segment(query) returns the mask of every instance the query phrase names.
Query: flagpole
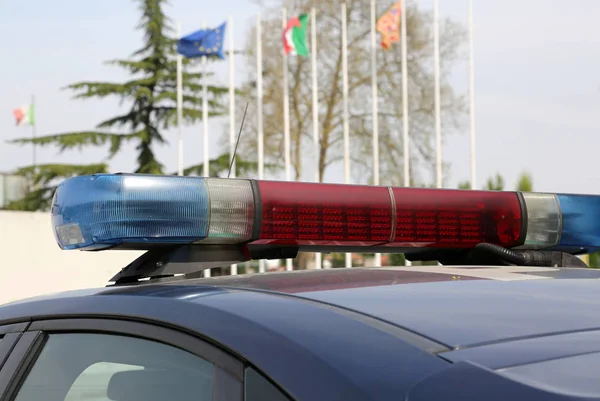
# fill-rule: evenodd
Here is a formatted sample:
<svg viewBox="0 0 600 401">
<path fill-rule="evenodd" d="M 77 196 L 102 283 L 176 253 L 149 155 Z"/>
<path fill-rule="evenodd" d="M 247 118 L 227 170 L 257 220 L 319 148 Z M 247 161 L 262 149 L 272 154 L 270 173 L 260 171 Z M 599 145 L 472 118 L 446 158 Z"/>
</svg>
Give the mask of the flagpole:
<svg viewBox="0 0 600 401">
<path fill-rule="evenodd" d="M 477 184 L 476 181 L 476 153 L 475 120 L 475 104 L 474 81 L 474 71 L 473 26 L 473 19 L 472 0 L 468 0 L 468 10 L 469 54 L 469 78 L 470 122 L 470 153 L 471 175 L 471 189 L 475 189 Z"/>
<path fill-rule="evenodd" d="M 320 171 L 320 155 L 319 132 L 319 111 L 318 88 L 317 63 L 317 33 L 316 9 L 313 5 L 311 9 L 311 14 L 310 18 L 311 22 L 311 62 L 312 84 L 312 112 L 313 134 L 313 150 L 315 161 L 315 182 L 321 182 Z M 315 269 L 322 269 L 322 253 L 315 253 Z"/>
<path fill-rule="evenodd" d="M 263 110 L 263 82 L 262 47 L 262 25 L 261 14 L 257 13 L 256 34 L 256 46 L 257 80 L 256 84 L 257 90 L 257 127 L 258 135 L 257 139 L 258 151 L 258 179 L 264 179 L 264 143 Z"/>
<path fill-rule="evenodd" d="M 202 79 L 203 83 L 203 101 L 202 105 L 203 119 L 203 176 L 207 177 L 210 175 L 209 164 L 209 148 L 208 115 L 208 92 L 207 87 L 208 75 L 208 61 L 206 56 L 202 56 L 202 67 L 203 75 Z M 203 277 L 211 277 L 211 269 L 205 269 L 203 273 Z M 207 28 L 206 21 L 203 21 L 203 29 Z"/>
<path fill-rule="evenodd" d="M 284 159 L 285 181 L 291 181 L 290 145 L 290 129 L 289 112 L 288 65 L 287 56 L 285 53 L 285 49 L 283 49 L 283 89 L 284 123 Z M 287 10 L 283 7 L 282 12 L 283 29 L 285 29 L 287 22 Z M 293 270 L 293 263 L 292 259 L 286 259 L 286 270 L 289 271 Z"/>
<path fill-rule="evenodd" d="M 408 84 L 407 48 L 406 7 L 405 8 L 406 0 L 401 0 L 401 33 L 402 67 L 402 96 L 403 112 L 402 116 L 403 122 L 403 148 L 404 170 L 404 187 L 410 187 L 410 168 L 409 137 Z M 405 259 L 405 265 L 410 266 L 411 262 Z"/>
<path fill-rule="evenodd" d="M 36 121 L 37 115 L 36 117 L 35 102 L 35 95 L 32 94 L 31 97 L 31 106 L 30 104 L 31 111 L 29 111 L 30 115 L 29 117 L 31 121 L 30 121 L 32 128 L 32 139 L 36 139 Z M 32 162 L 34 170 L 34 173 L 37 172 L 37 148 L 35 143 L 32 143 Z"/>
<path fill-rule="evenodd" d="M 344 180 L 345 184 L 350 184 L 350 164 L 349 129 L 348 90 L 348 69 L 347 28 L 347 20 L 346 3 L 341 3 L 341 12 L 342 28 L 341 32 L 342 56 L 343 97 L 343 137 L 344 159 Z M 352 267 L 352 257 L 351 253 L 345 253 L 345 267 L 348 268 Z"/>
<path fill-rule="evenodd" d="M 284 112 L 284 166 L 285 180 L 290 182 L 291 178 L 290 147 L 290 130 L 289 111 L 288 66 L 288 59 L 284 49 L 283 58 L 284 58 L 283 67 L 283 92 L 284 100 L 283 98 Z M 282 11 L 283 26 L 285 30 L 287 22 L 287 11 L 284 7 Z"/>
<path fill-rule="evenodd" d="M 256 56 L 257 80 L 256 84 L 257 92 L 257 131 L 258 159 L 258 179 L 260 180 L 264 179 L 264 138 L 263 115 L 263 73 L 262 50 L 262 23 L 261 14 L 257 13 L 256 32 Z M 264 259 L 259 259 L 259 273 L 264 273 L 265 271 L 266 264 Z"/>
<path fill-rule="evenodd" d="M 229 37 L 229 50 L 228 54 L 229 62 L 229 125 L 229 148 L 230 160 L 232 160 L 232 165 L 230 177 L 235 178 L 236 176 L 236 165 L 234 157 L 235 145 L 235 91 L 234 87 L 235 83 L 234 50 L 233 20 L 233 19 L 230 15 L 228 19 L 229 31 L 228 35 Z"/>
<path fill-rule="evenodd" d="M 182 122 L 183 106 L 182 83 L 182 61 L 183 57 L 180 53 L 177 56 L 177 117 L 178 139 L 178 175 L 181 176 L 183 175 L 183 143 Z M 177 34 L 178 40 L 181 36 L 181 25 L 179 22 L 177 25 Z"/>
<path fill-rule="evenodd" d="M 229 141 L 229 151 L 231 163 L 231 172 L 230 177 L 235 178 L 236 176 L 235 147 L 236 138 L 235 131 L 236 133 L 235 120 L 235 91 L 234 87 L 235 83 L 234 52 L 234 43 L 233 20 L 232 16 L 229 16 L 228 20 L 229 30 L 229 97 L 230 116 L 229 126 L 230 130 Z M 238 269 L 237 264 L 232 264 L 230 274 L 233 275 L 237 275 Z"/>
<path fill-rule="evenodd" d="M 436 149 L 436 188 L 443 188 L 442 154 L 441 120 L 440 97 L 440 65 L 439 42 L 439 0 L 434 0 L 434 44 L 435 96 L 435 127 Z"/>
<path fill-rule="evenodd" d="M 207 86 L 208 78 L 208 61 L 206 56 L 202 56 L 202 67 L 203 75 L 202 79 L 203 83 L 203 102 L 202 106 L 203 116 L 203 157 L 204 161 L 203 166 L 203 176 L 207 177 L 210 176 L 209 161 L 210 160 L 209 153 L 209 146 L 208 109 L 208 90 Z M 206 29 L 207 27 L 206 21 L 203 21 L 203 29 Z M 210 274 L 210 268 L 204 271 Z"/>
<path fill-rule="evenodd" d="M 372 86 L 372 137 L 373 159 L 373 185 L 380 185 L 379 168 L 379 143 L 378 120 L 378 85 L 377 62 L 377 40 L 376 25 L 377 13 L 376 0 L 371 0 L 371 52 Z M 377 253 L 375 256 L 375 266 L 381 266 L 381 254 Z"/>
<path fill-rule="evenodd" d="M 406 15 L 406 10 L 405 8 L 406 0 L 401 0 L 401 36 L 402 80 L 402 96 L 403 112 L 402 116 L 403 122 L 403 148 L 404 170 L 404 186 L 410 186 L 409 153 L 409 131 L 408 108 L 408 98 L 407 49 Z"/>
</svg>

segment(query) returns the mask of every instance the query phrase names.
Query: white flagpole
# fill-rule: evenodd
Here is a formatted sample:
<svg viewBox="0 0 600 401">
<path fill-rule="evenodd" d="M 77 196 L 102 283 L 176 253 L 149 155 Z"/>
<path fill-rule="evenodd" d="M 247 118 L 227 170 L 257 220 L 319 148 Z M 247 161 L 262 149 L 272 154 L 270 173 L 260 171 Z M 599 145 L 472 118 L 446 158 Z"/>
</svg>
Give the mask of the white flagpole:
<svg viewBox="0 0 600 401">
<path fill-rule="evenodd" d="M 410 187 L 410 170 L 409 135 L 409 125 L 408 90 L 407 42 L 406 13 L 406 0 L 401 0 L 401 36 L 402 58 L 402 95 L 403 113 L 402 117 L 403 121 L 403 148 L 404 170 L 404 187 Z M 405 259 L 405 265 L 410 266 L 411 262 Z"/>
<path fill-rule="evenodd" d="M 409 151 L 409 131 L 408 108 L 408 98 L 407 47 L 406 13 L 406 7 L 405 9 L 406 0 L 401 0 L 401 34 L 402 68 L 402 93 L 403 113 L 402 117 L 403 121 L 403 148 L 404 170 L 404 186 L 410 186 Z"/>
<path fill-rule="evenodd" d="M 202 108 L 203 112 L 203 156 L 204 160 L 203 169 L 203 174 L 206 178 L 210 175 L 209 164 L 209 142 L 208 119 L 208 91 L 207 87 L 208 77 L 207 78 L 208 70 L 208 61 L 206 56 L 202 56 L 202 62 L 203 72 L 204 76 L 202 77 L 203 81 L 203 104 Z M 203 29 L 206 29 L 207 26 L 205 20 L 203 23 Z M 210 273 L 208 269 L 204 271 Z"/>
<path fill-rule="evenodd" d="M 288 63 L 287 56 L 285 53 L 285 49 L 283 49 L 283 89 L 284 121 L 284 159 L 285 181 L 291 181 L 290 141 L 290 128 L 288 82 Z M 283 7 L 282 13 L 283 29 L 285 29 L 287 22 L 287 10 Z M 293 270 L 293 259 L 286 259 L 286 270 L 289 271 Z"/>
<path fill-rule="evenodd" d="M 348 88 L 348 60 L 347 37 L 347 21 L 346 4 L 342 2 L 341 7 L 342 31 L 341 29 L 342 41 L 342 58 L 343 92 L 343 136 L 344 158 L 344 180 L 345 184 L 350 184 L 350 162 L 349 131 Z M 352 257 L 351 253 L 345 253 L 345 267 L 348 268 L 352 267 Z"/>
<path fill-rule="evenodd" d="M 469 87 L 470 109 L 470 152 L 471 174 L 471 189 L 475 189 L 477 184 L 476 181 L 476 159 L 475 116 L 475 104 L 474 81 L 474 72 L 473 27 L 473 19 L 472 0 L 468 0 L 468 9 L 469 53 Z"/>
<path fill-rule="evenodd" d="M 283 98 L 284 112 L 284 161 L 285 181 L 291 181 L 290 138 L 290 121 L 289 112 L 288 65 L 288 59 L 284 49 L 283 58 L 284 56 L 283 69 L 283 92 L 284 100 Z M 287 11 L 284 7 L 282 14 L 283 24 L 284 30 L 287 23 Z"/>
<path fill-rule="evenodd" d="M 264 138 L 263 115 L 263 77 L 262 44 L 262 25 L 261 14 L 257 13 L 256 34 L 256 57 L 257 79 L 256 83 L 257 93 L 257 128 L 258 166 L 258 179 L 264 179 Z"/>
<path fill-rule="evenodd" d="M 319 168 L 320 156 L 319 131 L 319 112 L 318 87 L 317 64 L 317 59 L 316 10 L 314 6 L 311 9 L 311 14 L 310 18 L 311 24 L 311 62 L 312 84 L 312 99 L 313 145 L 313 150 L 315 161 L 315 182 L 320 182 L 321 180 Z M 315 253 L 315 269 L 322 269 L 322 253 Z"/>
<path fill-rule="evenodd" d="M 230 123 L 229 121 L 230 134 L 229 143 L 230 147 L 229 152 L 230 156 L 230 160 L 232 160 L 231 175 L 232 179 L 236 177 L 236 165 L 234 155 L 236 138 L 235 115 L 235 89 L 234 87 L 235 83 L 234 52 L 234 43 L 233 20 L 232 16 L 229 16 L 228 20 L 229 30 L 229 89 Z M 231 275 L 237 275 L 238 267 L 236 263 L 231 266 Z"/>
<path fill-rule="evenodd" d="M 256 32 L 256 56 L 257 80 L 256 84 L 257 92 L 257 136 L 258 158 L 258 179 L 260 180 L 264 179 L 264 138 L 263 115 L 263 73 L 262 50 L 262 25 L 261 14 L 257 13 Z M 264 258 L 259 261 L 259 273 L 264 273 L 266 269 L 266 264 Z"/>
<path fill-rule="evenodd" d="M 208 71 L 208 66 L 207 57 L 203 55 L 202 60 L 202 69 L 204 76 L 202 77 L 203 83 L 203 103 L 202 107 L 203 115 L 203 158 L 204 162 L 203 167 L 203 174 L 206 178 L 210 175 L 209 171 L 209 143 L 208 120 L 208 96 L 207 83 L 208 79 L 207 75 Z M 205 269 L 203 272 L 204 277 L 211 277 L 211 269 Z M 203 25 L 203 29 L 208 28 L 206 23 L 204 20 Z"/>
<path fill-rule="evenodd" d="M 376 0 L 371 0 L 371 57 L 372 79 L 372 137 L 373 159 L 373 185 L 380 185 L 379 168 L 379 143 L 378 120 L 378 88 L 377 59 L 377 42 L 376 23 L 377 15 Z M 377 253 L 375 256 L 375 266 L 381 266 L 381 254 Z"/>
<path fill-rule="evenodd" d="M 234 50 L 233 20 L 233 19 L 230 15 L 228 23 L 229 27 L 229 105 L 230 111 L 229 115 L 230 119 L 229 124 L 230 131 L 229 140 L 229 148 L 230 160 L 234 157 L 235 143 L 236 138 L 235 133 L 235 83 Z M 230 177 L 235 178 L 236 176 L 236 164 L 233 158 L 232 168 Z"/>
<path fill-rule="evenodd" d="M 183 115 L 182 72 L 182 63 L 183 57 L 180 53 L 177 56 L 177 116 L 178 138 L 178 175 L 181 176 L 183 175 L 183 142 L 182 123 Z M 179 22 L 177 25 L 177 30 L 178 40 L 181 36 L 181 25 Z"/>
<path fill-rule="evenodd" d="M 439 0 L 434 0 L 434 51 L 435 89 L 435 127 L 436 149 L 436 188 L 443 188 L 442 154 L 441 120 L 440 95 L 440 66 L 439 43 Z"/>
<path fill-rule="evenodd" d="M 36 136 L 37 136 L 36 132 L 36 128 L 37 122 L 36 123 L 37 115 L 35 105 L 35 95 L 32 94 L 31 99 L 31 103 L 28 111 L 30 120 L 29 122 L 32 128 L 32 137 L 35 141 Z M 34 169 L 34 173 L 36 173 L 38 169 L 37 168 L 37 147 L 35 143 L 32 143 L 32 164 Z"/>
</svg>

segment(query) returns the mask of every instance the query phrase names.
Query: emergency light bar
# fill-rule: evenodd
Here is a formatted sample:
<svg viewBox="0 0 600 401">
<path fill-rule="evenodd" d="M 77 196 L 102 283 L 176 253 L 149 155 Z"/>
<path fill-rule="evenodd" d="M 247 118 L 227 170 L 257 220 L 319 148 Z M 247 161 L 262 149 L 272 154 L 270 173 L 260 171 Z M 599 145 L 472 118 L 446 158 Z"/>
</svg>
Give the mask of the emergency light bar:
<svg viewBox="0 0 600 401">
<path fill-rule="evenodd" d="M 352 248 L 368 251 L 379 249 L 389 253 L 419 249 L 469 249 L 480 243 L 490 243 L 509 248 L 558 250 L 571 253 L 590 252 L 600 248 L 600 196 L 414 188 L 266 181 L 254 180 L 124 174 L 100 174 L 70 178 L 63 182 L 56 191 L 52 206 L 52 223 L 59 246 L 64 249 L 99 250 L 114 247 L 124 247 L 132 249 L 153 249 L 160 245 L 197 244 L 288 246 L 318 251 Z"/>
</svg>

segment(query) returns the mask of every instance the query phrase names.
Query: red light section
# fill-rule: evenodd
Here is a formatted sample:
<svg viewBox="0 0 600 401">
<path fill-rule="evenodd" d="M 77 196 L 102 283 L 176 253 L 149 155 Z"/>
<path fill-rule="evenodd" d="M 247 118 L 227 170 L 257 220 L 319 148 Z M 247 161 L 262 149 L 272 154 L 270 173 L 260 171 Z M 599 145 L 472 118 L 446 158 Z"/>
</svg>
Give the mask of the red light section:
<svg viewBox="0 0 600 401">
<path fill-rule="evenodd" d="M 262 205 L 262 225 L 260 237 L 254 244 L 276 243 L 281 244 L 344 246 L 381 246 L 401 248 L 422 247 L 437 247 L 468 248 L 478 243 L 487 242 L 509 247 L 521 245 L 522 219 L 520 202 L 515 192 L 464 191 L 439 189 L 392 188 L 394 207 L 388 187 L 258 181 Z"/>
<path fill-rule="evenodd" d="M 385 245 L 394 247 L 413 246 L 442 247 L 471 247 L 478 243 L 487 242 L 509 247 L 519 245 L 521 241 L 522 220 L 520 202 L 516 194 L 511 192 L 468 191 L 435 189 L 392 188 L 396 206 L 396 225 L 393 243 Z"/>
<path fill-rule="evenodd" d="M 305 245 L 372 245 L 389 242 L 392 230 L 392 208 L 389 190 L 385 187 L 370 187 L 346 185 L 259 181 L 259 186 L 262 205 L 262 228 L 259 241 L 254 243 L 287 242 Z"/>
</svg>

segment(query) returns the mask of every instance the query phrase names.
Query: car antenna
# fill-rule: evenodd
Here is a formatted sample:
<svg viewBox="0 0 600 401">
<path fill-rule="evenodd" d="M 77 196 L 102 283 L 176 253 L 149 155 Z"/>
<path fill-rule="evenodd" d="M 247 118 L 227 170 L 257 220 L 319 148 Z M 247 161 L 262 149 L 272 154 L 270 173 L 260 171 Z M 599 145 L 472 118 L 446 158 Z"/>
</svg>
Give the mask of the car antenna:
<svg viewBox="0 0 600 401">
<path fill-rule="evenodd" d="M 230 164 L 228 173 L 227 178 L 229 178 L 231 173 L 237 152 L 237 150 L 239 143 L 246 115 L 248 108 L 249 104 L 247 101 L 246 105 L 241 123 L 240 129 L 238 135 L 233 154 Z"/>
</svg>

